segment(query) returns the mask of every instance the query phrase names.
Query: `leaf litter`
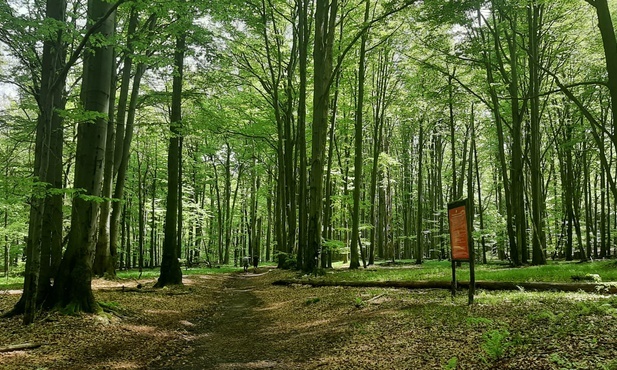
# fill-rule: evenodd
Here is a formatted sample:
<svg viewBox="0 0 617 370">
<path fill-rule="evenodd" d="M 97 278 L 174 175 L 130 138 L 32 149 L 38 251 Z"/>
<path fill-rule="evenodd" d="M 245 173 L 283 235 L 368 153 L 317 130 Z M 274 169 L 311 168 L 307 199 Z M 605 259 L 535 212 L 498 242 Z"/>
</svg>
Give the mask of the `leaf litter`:
<svg viewBox="0 0 617 370">
<path fill-rule="evenodd" d="M 183 286 L 152 290 L 153 280 L 111 282 L 99 279 L 94 282 L 95 296 L 108 309 L 106 314 L 67 316 L 54 312 L 42 312 L 34 324 L 23 327 L 20 317 L 0 320 L 0 347 L 26 343 L 40 343 L 40 348 L 0 353 L 0 369 L 359 369 L 617 369 L 617 301 L 614 297 L 583 293 L 479 292 L 473 306 L 466 306 L 467 296 L 462 293 L 453 298 L 444 290 L 411 291 L 402 289 L 350 288 L 332 287 L 308 288 L 298 285 L 284 287 L 271 285 L 274 280 L 294 278 L 295 273 L 287 271 L 261 269 L 257 272 L 185 277 Z M 20 297 L 14 294 L 0 296 L 0 313 L 8 311 Z M 128 288 L 140 283 L 144 289 L 122 289 L 123 284 Z"/>
</svg>

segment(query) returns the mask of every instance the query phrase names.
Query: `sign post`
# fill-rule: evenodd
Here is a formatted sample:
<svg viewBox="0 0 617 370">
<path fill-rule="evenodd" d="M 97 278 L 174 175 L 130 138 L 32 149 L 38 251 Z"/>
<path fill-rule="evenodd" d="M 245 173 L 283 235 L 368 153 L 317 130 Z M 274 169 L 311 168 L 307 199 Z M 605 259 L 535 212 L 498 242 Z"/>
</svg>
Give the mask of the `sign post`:
<svg viewBox="0 0 617 370">
<path fill-rule="evenodd" d="M 456 274 L 456 262 L 469 262 L 470 266 L 469 299 L 469 304 L 473 304 L 473 299 L 475 292 L 475 260 L 472 235 L 471 234 L 471 219 L 469 209 L 469 204 L 468 199 L 465 199 L 448 204 L 448 217 L 450 233 L 452 272 L 452 283 L 451 287 L 453 296 L 455 295 L 457 287 Z"/>
</svg>

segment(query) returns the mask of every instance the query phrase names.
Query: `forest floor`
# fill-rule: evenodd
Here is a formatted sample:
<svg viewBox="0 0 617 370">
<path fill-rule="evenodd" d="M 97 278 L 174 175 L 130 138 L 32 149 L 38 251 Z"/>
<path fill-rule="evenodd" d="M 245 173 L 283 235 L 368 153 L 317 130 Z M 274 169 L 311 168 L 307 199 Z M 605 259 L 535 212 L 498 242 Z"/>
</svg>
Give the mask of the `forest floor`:
<svg viewBox="0 0 617 370">
<path fill-rule="evenodd" d="M 466 294 L 462 292 L 453 299 L 447 290 L 414 290 L 379 288 L 310 287 L 299 285 L 284 287 L 272 285 L 273 280 L 295 278 L 294 272 L 266 268 L 243 273 L 184 276 L 184 286 L 153 290 L 154 280 L 109 281 L 99 280 L 94 281 L 95 294 L 108 313 L 101 315 L 64 316 L 57 312 L 42 313 L 33 325 L 22 326 L 20 317 L 0 320 L 0 351 L 10 345 L 29 343 L 41 344 L 38 348 L 0 353 L 0 369 L 345 369 L 617 369 L 617 297 L 598 294 L 578 293 L 487 292 L 479 291 L 474 305 L 468 307 Z M 0 291 L 0 314 L 9 310 L 19 297 L 18 292 Z"/>
</svg>

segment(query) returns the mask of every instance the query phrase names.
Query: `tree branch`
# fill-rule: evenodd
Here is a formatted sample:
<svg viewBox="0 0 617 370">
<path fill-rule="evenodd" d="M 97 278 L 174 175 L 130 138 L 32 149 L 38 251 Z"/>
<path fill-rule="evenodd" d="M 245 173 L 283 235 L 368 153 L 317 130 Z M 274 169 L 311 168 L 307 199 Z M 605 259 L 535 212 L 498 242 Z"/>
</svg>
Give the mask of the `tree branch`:
<svg viewBox="0 0 617 370">
<path fill-rule="evenodd" d="M 83 38 L 77 47 L 73 52 L 71 56 L 58 76 L 52 85 L 51 90 L 53 91 L 61 81 L 65 80 L 68 73 L 70 69 L 76 63 L 79 58 L 89 39 L 96 30 L 101 27 L 104 22 L 116 11 L 118 7 L 128 0 L 119 0 L 114 4 L 113 4 L 106 14 L 99 19 L 88 29 Z"/>
</svg>

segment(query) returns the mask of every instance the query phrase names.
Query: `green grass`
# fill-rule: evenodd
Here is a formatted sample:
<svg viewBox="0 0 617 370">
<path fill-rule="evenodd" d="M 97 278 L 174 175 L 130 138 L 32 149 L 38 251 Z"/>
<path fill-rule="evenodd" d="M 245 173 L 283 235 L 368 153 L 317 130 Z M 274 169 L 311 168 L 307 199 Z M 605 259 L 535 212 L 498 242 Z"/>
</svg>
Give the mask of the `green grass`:
<svg viewBox="0 0 617 370">
<path fill-rule="evenodd" d="M 22 289 L 23 287 L 23 277 L 15 277 L 11 276 L 9 277 L 0 277 L 0 293 L 4 290 L 9 290 Z"/>
<path fill-rule="evenodd" d="M 182 272 L 183 276 L 196 275 L 208 275 L 230 273 L 242 271 L 242 267 L 235 267 L 232 265 L 221 265 L 220 267 L 210 268 L 203 267 L 195 268 L 182 268 Z M 160 268 L 155 268 L 153 269 L 145 269 L 140 273 L 137 269 L 117 271 L 117 278 L 121 280 L 150 279 L 157 279 L 160 273 Z M 0 294 L 4 290 L 15 290 L 23 288 L 23 277 L 0 277 Z M 274 265 L 271 263 L 261 263 L 260 267 Z"/>
<path fill-rule="evenodd" d="M 476 280 L 519 282 L 572 282 L 572 276 L 584 276 L 588 274 L 598 274 L 603 282 L 617 282 L 617 265 L 615 261 L 599 261 L 588 263 L 564 262 L 557 262 L 549 261 L 547 265 L 513 268 L 501 263 L 492 263 L 485 265 L 476 265 Z M 449 261 L 427 261 L 420 265 L 416 265 L 409 261 L 402 261 L 393 266 L 383 263 L 365 269 L 349 270 L 346 264 L 336 262 L 333 270 L 327 270 L 324 279 L 335 281 L 449 281 L 451 277 L 451 265 Z M 205 275 L 227 273 L 242 271 L 242 268 L 231 265 L 223 265 L 217 268 L 182 268 L 183 275 Z M 0 290 L 21 289 L 23 285 L 23 277 L 0 278 Z M 129 280 L 138 279 L 140 275 L 139 270 L 117 271 L 118 278 Z M 464 281 L 469 279 L 469 264 L 463 263 L 461 267 L 457 267 L 457 280 Z M 160 270 L 156 269 L 144 269 L 141 275 L 141 279 L 154 279 L 158 277 Z M 271 262 L 259 266 L 274 266 Z"/>
<path fill-rule="evenodd" d="M 551 262 L 543 266 L 530 266 L 514 268 L 501 264 L 476 265 L 475 274 L 476 280 L 520 282 L 573 282 L 572 276 L 583 276 L 587 274 L 598 274 L 603 282 L 617 281 L 617 266 L 614 261 L 600 261 L 589 263 L 563 262 Z M 422 281 L 446 281 L 451 279 L 451 265 L 449 261 L 426 261 L 423 265 L 401 264 L 391 268 L 371 267 L 367 269 L 349 270 L 345 268 L 335 269 L 327 274 L 327 279 L 335 281 L 395 281 L 399 280 Z M 457 281 L 469 280 L 469 264 L 463 263 L 461 267 L 457 267 Z"/>
</svg>

